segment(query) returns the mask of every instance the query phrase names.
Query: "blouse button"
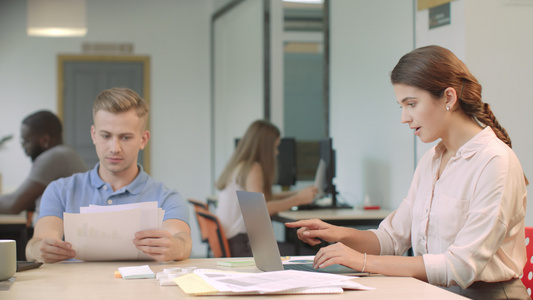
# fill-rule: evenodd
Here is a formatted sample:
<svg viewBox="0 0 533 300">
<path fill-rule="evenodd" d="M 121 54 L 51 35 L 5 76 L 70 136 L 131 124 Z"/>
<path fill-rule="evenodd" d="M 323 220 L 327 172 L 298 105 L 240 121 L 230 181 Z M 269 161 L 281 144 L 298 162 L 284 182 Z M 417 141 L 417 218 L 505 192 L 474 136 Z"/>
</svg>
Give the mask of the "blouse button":
<svg viewBox="0 0 533 300">
<path fill-rule="evenodd" d="M 107 186 L 104 185 L 103 188 L 106 192 L 108 188 L 107 187 Z"/>
<path fill-rule="evenodd" d="M 113 201 L 110 199 L 108 199 L 107 203 L 110 204 L 112 204 Z"/>
</svg>

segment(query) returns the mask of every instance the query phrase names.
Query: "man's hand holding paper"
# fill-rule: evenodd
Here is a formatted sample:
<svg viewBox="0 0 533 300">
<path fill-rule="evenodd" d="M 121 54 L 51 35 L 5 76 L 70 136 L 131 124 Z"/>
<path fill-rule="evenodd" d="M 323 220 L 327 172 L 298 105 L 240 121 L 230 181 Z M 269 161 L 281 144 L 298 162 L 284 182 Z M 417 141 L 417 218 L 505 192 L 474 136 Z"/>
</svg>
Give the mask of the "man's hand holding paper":
<svg viewBox="0 0 533 300">
<path fill-rule="evenodd" d="M 41 251 L 41 256 L 45 262 L 55 262 L 70 259 L 75 257 L 76 253 L 72 248 L 72 246 L 70 243 L 54 238 L 46 238 L 41 241 L 40 249 Z"/>
<path fill-rule="evenodd" d="M 177 249 L 177 245 L 178 241 L 172 237 L 169 231 L 165 230 L 148 230 L 142 231 L 136 233 L 133 241 L 137 249 L 142 251 L 143 253 L 152 258 L 159 261 L 169 261 L 174 260 L 174 256 L 178 251 L 172 249 Z"/>
</svg>

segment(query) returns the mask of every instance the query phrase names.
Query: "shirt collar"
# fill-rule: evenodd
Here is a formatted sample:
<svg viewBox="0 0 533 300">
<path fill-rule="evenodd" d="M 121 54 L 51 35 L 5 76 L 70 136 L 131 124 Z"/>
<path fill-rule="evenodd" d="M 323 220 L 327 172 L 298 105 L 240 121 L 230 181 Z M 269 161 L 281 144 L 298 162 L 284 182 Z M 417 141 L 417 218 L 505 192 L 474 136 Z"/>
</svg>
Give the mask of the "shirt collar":
<svg viewBox="0 0 533 300">
<path fill-rule="evenodd" d="M 148 178 L 148 174 L 144 171 L 142 166 L 138 164 L 139 173 L 131 183 L 120 190 L 127 191 L 131 194 L 136 195 L 134 194 L 139 194 L 142 190 Z M 99 161 L 95 166 L 90 172 L 89 175 L 91 184 L 94 188 L 99 189 L 103 187 L 106 183 L 101 178 L 98 173 L 98 169 L 100 165 Z"/>
<path fill-rule="evenodd" d="M 478 133 L 471 139 L 459 148 L 455 156 L 458 157 L 462 157 L 463 159 L 467 159 L 471 157 L 479 151 L 483 146 L 487 144 L 489 140 L 495 138 L 496 136 L 491 127 L 487 126 L 483 130 Z M 435 155 L 439 157 L 446 148 L 441 140 L 435 148 Z"/>
</svg>

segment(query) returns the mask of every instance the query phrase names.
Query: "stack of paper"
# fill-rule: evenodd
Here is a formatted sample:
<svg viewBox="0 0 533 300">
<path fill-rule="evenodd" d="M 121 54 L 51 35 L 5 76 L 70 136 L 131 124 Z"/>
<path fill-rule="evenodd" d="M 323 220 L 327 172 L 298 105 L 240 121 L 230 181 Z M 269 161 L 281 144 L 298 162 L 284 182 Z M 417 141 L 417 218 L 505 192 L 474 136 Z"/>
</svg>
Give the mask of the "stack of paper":
<svg viewBox="0 0 533 300">
<path fill-rule="evenodd" d="M 256 273 L 224 272 L 219 270 L 196 269 L 193 274 L 187 274 L 174 279 L 176 283 L 185 293 L 193 295 L 220 295 L 243 294 L 318 294 L 341 293 L 346 289 L 372 290 L 373 288 L 367 287 L 352 280 L 355 277 L 332 274 L 289 270 L 283 271 Z"/>
<path fill-rule="evenodd" d="M 164 211 L 157 206 L 157 202 L 145 202 L 131 204 L 108 206 L 102 206 L 92 205 L 88 207 L 82 207 L 79 214 L 68 213 L 64 213 L 64 227 L 65 241 L 71 243 L 73 248 L 76 252 L 76 259 L 88 261 L 127 260 L 149 259 L 149 257 L 136 248 L 133 242 L 136 232 L 144 230 L 160 229 L 163 221 Z"/>
<path fill-rule="evenodd" d="M 138 266 L 124 267 L 118 268 L 119 271 L 123 279 L 140 279 L 151 278 L 155 278 L 155 275 L 148 265 L 144 265 L 142 266 Z"/>
</svg>

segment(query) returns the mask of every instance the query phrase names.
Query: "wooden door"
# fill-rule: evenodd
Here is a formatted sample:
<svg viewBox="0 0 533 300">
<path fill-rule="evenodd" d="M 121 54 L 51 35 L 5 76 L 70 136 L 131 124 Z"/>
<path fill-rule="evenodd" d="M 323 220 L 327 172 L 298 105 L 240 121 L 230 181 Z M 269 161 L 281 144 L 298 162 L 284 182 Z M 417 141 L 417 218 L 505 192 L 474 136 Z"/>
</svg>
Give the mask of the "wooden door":
<svg viewBox="0 0 533 300">
<path fill-rule="evenodd" d="M 90 128 L 93 123 L 92 116 L 92 107 L 94 99 L 102 90 L 114 87 L 126 87 L 135 91 L 149 103 L 149 57 L 115 56 L 69 56 L 59 55 L 58 60 L 58 115 L 62 119 L 64 130 L 64 143 L 74 147 L 80 154 L 90 169 L 99 161 L 90 135 Z M 140 152 L 138 161 L 148 173 L 149 171 L 149 143 L 146 148 Z"/>
</svg>

